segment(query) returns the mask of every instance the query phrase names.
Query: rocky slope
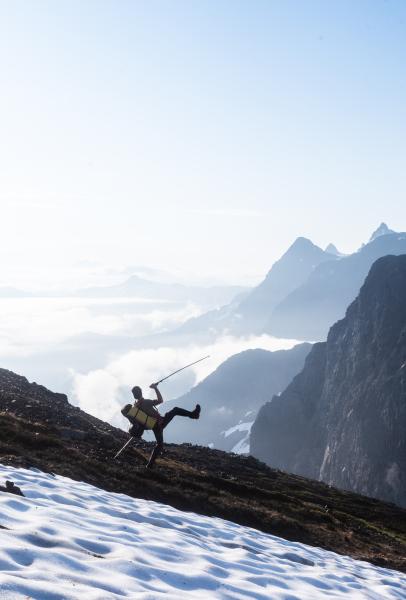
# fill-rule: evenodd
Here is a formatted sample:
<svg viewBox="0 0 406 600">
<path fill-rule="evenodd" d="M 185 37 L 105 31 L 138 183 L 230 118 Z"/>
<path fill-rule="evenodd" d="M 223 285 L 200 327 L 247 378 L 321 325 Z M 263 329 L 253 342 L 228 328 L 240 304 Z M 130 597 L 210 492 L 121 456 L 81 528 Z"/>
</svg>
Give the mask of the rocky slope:
<svg viewBox="0 0 406 600">
<path fill-rule="evenodd" d="M 180 442 L 187 439 L 194 443 L 206 445 L 226 451 L 247 452 L 249 448 L 248 441 L 250 429 L 260 407 L 275 394 L 282 392 L 293 378 L 303 367 L 305 359 L 311 348 L 311 344 L 301 344 L 291 349 L 271 352 L 259 349 L 245 351 L 229 358 L 204 380 L 182 397 L 165 403 L 165 412 L 176 405 L 191 409 L 198 403 L 202 405 L 203 410 L 198 427 L 191 427 L 189 420 L 180 419 L 174 420 L 166 435 L 167 439 L 172 442 Z"/>
<path fill-rule="evenodd" d="M 304 542 L 388 567 L 406 571 L 406 511 L 395 506 L 350 493 L 337 490 L 322 483 L 273 470 L 251 457 L 240 457 L 223 452 L 185 444 L 181 446 L 169 445 L 153 471 L 145 471 L 145 461 L 151 449 L 149 443 L 130 448 L 116 461 L 112 460 L 115 452 L 128 438 L 124 432 L 98 420 L 70 405 L 65 396 L 53 393 L 10 372 L 0 368 L 0 462 L 9 465 L 37 468 L 44 471 L 64 475 L 108 490 L 165 503 L 180 509 L 223 518 L 292 540 Z"/>
<path fill-rule="evenodd" d="M 274 467 L 324 481 L 332 485 L 394 502 L 406 506 L 406 255 L 381 257 L 373 266 L 357 298 L 349 307 L 345 317 L 331 328 L 326 342 L 315 344 L 307 359 L 303 370 L 280 396 L 274 398 L 260 410 L 251 435 L 251 452 Z M 393 236 L 384 236 L 376 238 L 375 243 Z"/>
</svg>

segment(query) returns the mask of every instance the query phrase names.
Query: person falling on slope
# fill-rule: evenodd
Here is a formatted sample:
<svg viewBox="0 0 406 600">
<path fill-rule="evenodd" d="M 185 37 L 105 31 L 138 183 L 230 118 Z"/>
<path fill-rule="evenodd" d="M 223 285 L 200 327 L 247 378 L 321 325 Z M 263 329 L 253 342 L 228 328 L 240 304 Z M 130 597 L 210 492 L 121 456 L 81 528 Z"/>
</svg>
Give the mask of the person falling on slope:
<svg viewBox="0 0 406 600">
<path fill-rule="evenodd" d="M 155 407 L 163 403 L 163 398 L 161 393 L 158 388 L 158 383 L 150 384 L 150 388 L 155 390 L 157 399 L 153 400 L 143 398 L 142 389 L 138 386 L 132 387 L 132 393 L 135 400 L 134 407 L 138 408 L 152 418 L 156 419 L 156 423 L 152 430 L 156 440 L 156 444 L 147 463 L 147 468 L 151 468 L 154 464 L 156 459 L 163 449 L 163 430 L 171 421 L 176 416 L 188 417 L 192 419 L 199 419 L 201 408 L 198 403 L 194 410 L 190 411 L 177 407 L 175 407 L 162 416 Z M 140 425 L 136 422 L 129 431 L 130 434 L 139 437 L 142 433 L 140 433 Z M 123 415 L 128 418 L 127 413 L 129 404 L 122 411 Z"/>
</svg>

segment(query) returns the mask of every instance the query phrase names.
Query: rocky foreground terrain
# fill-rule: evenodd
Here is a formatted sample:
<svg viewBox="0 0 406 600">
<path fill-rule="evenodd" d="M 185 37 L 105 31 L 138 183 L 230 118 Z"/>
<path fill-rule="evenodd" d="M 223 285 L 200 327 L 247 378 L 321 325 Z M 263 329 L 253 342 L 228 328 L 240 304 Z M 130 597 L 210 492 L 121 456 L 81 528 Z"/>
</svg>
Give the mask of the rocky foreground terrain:
<svg viewBox="0 0 406 600">
<path fill-rule="evenodd" d="M 37 468 L 44 471 L 59 474 L 109 490 L 169 504 L 177 508 L 220 517 L 288 539 L 302 542 L 406 572 L 406 511 L 394 505 L 335 489 L 325 484 L 275 470 L 251 457 L 243 457 L 188 444 L 167 446 L 164 456 L 158 460 L 154 471 L 145 470 L 145 463 L 152 445 L 143 443 L 137 447 L 131 447 L 115 462 L 114 455 L 129 437 L 126 433 L 99 420 L 70 405 L 64 395 L 56 394 L 9 371 L 0 369 L 0 464 Z"/>
</svg>

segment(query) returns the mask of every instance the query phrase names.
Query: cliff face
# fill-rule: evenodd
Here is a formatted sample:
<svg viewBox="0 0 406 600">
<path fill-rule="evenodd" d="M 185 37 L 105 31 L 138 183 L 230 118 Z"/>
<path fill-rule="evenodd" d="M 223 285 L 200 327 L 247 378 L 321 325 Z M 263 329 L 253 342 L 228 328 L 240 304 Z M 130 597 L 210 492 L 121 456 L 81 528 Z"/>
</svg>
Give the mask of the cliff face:
<svg viewBox="0 0 406 600">
<path fill-rule="evenodd" d="M 274 467 L 321 480 L 336 486 L 394 502 L 406 506 L 406 255 L 381 257 L 373 266 L 357 298 L 349 307 L 345 317 L 331 328 L 326 342 L 314 346 L 307 359 L 303 370 L 281 395 L 261 408 L 251 434 L 251 452 Z"/>
</svg>

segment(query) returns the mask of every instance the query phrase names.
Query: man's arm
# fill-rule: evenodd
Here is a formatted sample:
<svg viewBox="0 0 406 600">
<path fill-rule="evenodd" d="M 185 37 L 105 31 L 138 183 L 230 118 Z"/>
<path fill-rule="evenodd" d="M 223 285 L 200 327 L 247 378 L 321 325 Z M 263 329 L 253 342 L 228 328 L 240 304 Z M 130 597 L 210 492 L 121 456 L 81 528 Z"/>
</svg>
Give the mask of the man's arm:
<svg viewBox="0 0 406 600">
<path fill-rule="evenodd" d="M 158 388 L 158 384 L 156 383 L 154 383 L 150 385 L 150 388 L 155 390 L 157 396 L 157 400 L 153 401 L 153 403 L 155 406 L 160 404 L 163 403 L 163 398 L 161 393 Z"/>
</svg>

